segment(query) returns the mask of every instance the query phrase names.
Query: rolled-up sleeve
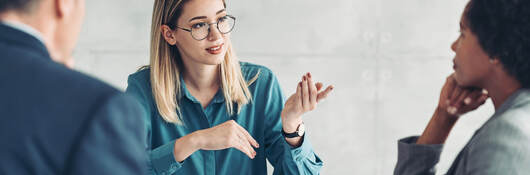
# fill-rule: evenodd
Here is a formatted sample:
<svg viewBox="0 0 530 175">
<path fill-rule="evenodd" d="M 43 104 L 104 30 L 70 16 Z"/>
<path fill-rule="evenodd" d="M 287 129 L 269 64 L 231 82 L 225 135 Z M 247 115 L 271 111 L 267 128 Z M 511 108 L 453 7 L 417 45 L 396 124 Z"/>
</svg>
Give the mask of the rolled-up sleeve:
<svg viewBox="0 0 530 175">
<path fill-rule="evenodd" d="M 310 140 L 309 142 L 309 137 L 304 136 L 301 146 L 294 148 L 290 145 L 284 140 L 285 145 L 290 151 L 291 155 L 295 161 L 299 161 L 304 159 L 308 159 L 312 162 L 323 164 L 319 157 L 314 154 L 314 152 Z"/>
<path fill-rule="evenodd" d="M 441 152 L 443 148 L 443 144 L 434 144 L 430 145 L 422 144 L 416 144 L 416 142 L 419 137 L 417 136 L 410 137 L 404 138 L 398 141 L 398 160 L 396 166 L 394 170 L 394 175 L 433 175 L 436 173 L 435 166 L 439 161 Z"/>
</svg>

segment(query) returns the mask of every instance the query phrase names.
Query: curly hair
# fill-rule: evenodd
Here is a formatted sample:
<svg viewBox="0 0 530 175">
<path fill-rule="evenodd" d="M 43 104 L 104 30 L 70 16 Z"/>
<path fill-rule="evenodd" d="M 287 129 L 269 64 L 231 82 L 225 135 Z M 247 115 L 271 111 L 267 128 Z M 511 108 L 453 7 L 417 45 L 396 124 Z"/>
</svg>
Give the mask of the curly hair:
<svg viewBox="0 0 530 175">
<path fill-rule="evenodd" d="M 501 63 L 508 74 L 518 80 L 523 88 L 530 88 L 530 0 L 471 0 L 467 6 L 464 15 L 465 22 L 472 32 L 478 37 L 479 43 L 484 51 L 492 58 L 497 58 Z"/>
</svg>

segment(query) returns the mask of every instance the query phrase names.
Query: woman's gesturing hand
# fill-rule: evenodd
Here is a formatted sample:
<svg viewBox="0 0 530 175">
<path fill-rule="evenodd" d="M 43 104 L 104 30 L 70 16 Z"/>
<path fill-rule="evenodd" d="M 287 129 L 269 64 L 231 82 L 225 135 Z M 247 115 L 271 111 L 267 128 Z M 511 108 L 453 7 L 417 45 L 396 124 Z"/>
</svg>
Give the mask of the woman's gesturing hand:
<svg viewBox="0 0 530 175">
<path fill-rule="evenodd" d="M 214 127 L 198 131 L 197 132 L 197 136 L 199 139 L 199 149 L 208 150 L 220 150 L 229 148 L 233 148 L 237 149 L 246 154 L 249 158 L 253 159 L 256 155 L 254 148 L 258 148 L 259 146 L 258 142 L 242 127 L 238 123 L 233 120 L 228 121 Z"/>
<path fill-rule="evenodd" d="M 282 122 L 285 130 L 285 127 L 290 127 L 286 131 L 294 129 L 302 122 L 301 115 L 316 108 L 319 101 L 326 98 L 329 93 L 333 90 L 333 86 L 329 86 L 324 90 L 322 90 L 324 84 L 320 83 L 314 83 L 310 73 L 306 73 L 302 78 L 302 81 L 298 83 L 297 89 L 295 94 L 291 95 L 286 102 L 285 106 L 282 112 Z"/>
</svg>

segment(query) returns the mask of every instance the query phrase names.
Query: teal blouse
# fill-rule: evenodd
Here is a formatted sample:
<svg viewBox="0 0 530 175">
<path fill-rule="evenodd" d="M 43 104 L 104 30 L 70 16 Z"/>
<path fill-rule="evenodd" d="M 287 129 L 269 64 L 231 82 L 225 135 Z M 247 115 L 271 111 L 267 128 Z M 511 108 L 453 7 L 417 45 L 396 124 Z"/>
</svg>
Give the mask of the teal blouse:
<svg viewBox="0 0 530 175">
<path fill-rule="evenodd" d="M 245 174 L 262 175 L 267 175 L 266 158 L 274 167 L 274 174 L 318 174 L 323 164 L 321 160 L 314 152 L 307 136 L 304 136 L 302 145 L 297 148 L 291 147 L 285 140 L 281 133 L 282 127 L 280 116 L 285 100 L 276 76 L 269 69 L 263 66 L 242 62 L 240 62 L 243 77 L 248 81 L 259 72 L 259 77 L 249 88 L 252 94 L 253 101 L 242 108 L 239 114 L 230 115 L 227 113 L 225 101 L 222 91 L 218 91 L 209 105 L 204 109 L 196 98 L 191 95 L 182 80 L 181 85 L 182 94 L 179 98 L 182 117 L 184 125 L 178 125 L 164 121 L 157 110 L 152 94 L 150 82 L 150 69 L 144 69 L 128 76 L 128 85 L 126 92 L 139 100 L 145 112 L 144 119 L 146 124 L 145 131 L 146 136 L 145 146 L 149 156 L 148 166 L 152 174 L 183 174 L 212 175 L 216 174 L 225 175 Z M 213 151 L 207 150 L 198 150 L 181 163 L 175 161 L 173 154 L 174 141 L 179 138 L 198 130 L 207 129 L 225 122 L 229 120 L 234 120 L 251 134 L 261 146 L 256 149 L 257 154 L 255 159 L 248 158 L 245 154 L 234 148 Z"/>
</svg>

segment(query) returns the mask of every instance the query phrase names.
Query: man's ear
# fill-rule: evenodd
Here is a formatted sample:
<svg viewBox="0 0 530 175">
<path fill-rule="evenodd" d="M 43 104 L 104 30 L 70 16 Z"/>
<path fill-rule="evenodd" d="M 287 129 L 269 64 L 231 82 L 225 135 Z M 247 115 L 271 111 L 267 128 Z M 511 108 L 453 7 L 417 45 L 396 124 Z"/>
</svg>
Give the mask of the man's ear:
<svg viewBox="0 0 530 175">
<path fill-rule="evenodd" d="M 55 11 L 56 9 L 56 14 L 58 18 L 63 18 L 67 16 L 71 13 L 74 8 L 74 2 L 72 2 L 76 0 L 51 0 L 54 1 Z"/>
<path fill-rule="evenodd" d="M 166 42 L 171 45 L 175 45 L 177 41 L 176 38 L 176 37 L 173 31 L 169 26 L 165 25 L 161 25 L 160 27 L 161 33 Z"/>
</svg>

